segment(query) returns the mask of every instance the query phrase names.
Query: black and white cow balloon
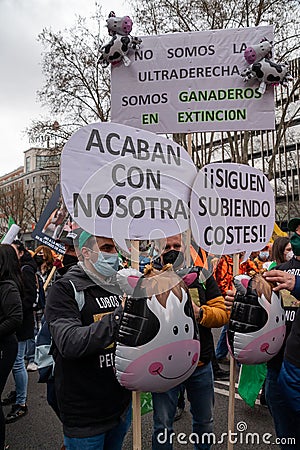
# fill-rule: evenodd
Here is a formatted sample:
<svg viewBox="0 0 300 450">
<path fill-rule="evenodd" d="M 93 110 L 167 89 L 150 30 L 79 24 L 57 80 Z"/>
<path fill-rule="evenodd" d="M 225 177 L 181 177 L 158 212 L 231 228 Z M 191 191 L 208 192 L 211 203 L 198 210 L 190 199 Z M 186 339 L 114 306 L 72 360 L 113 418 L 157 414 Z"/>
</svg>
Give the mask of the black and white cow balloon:
<svg viewBox="0 0 300 450">
<path fill-rule="evenodd" d="M 188 289 L 183 279 L 167 266 L 160 272 L 151 266 L 147 266 L 143 276 L 138 276 L 134 273 L 129 274 L 130 291 L 132 292 L 134 277 L 136 286 L 133 291 L 132 296 L 126 302 L 117 338 L 115 361 L 116 375 L 120 384 L 130 390 L 158 392 L 166 391 L 186 380 L 196 369 L 200 353 L 200 344 L 197 325 L 194 316 L 191 300 Z"/>
<path fill-rule="evenodd" d="M 139 37 L 134 37 L 130 35 L 132 28 L 132 19 L 128 16 L 116 17 L 114 12 L 111 12 L 107 20 L 107 26 L 109 35 L 112 36 L 111 40 L 100 48 L 100 56 L 99 61 L 102 66 L 106 67 L 110 64 L 115 65 L 123 62 L 125 66 L 130 66 L 130 60 L 127 55 L 130 50 L 136 50 L 140 48 L 142 41 Z"/>
<path fill-rule="evenodd" d="M 286 332 L 284 311 L 282 307 L 280 294 L 274 292 L 271 286 L 261 274 L 256 274 L 252 277 L 245 275 L 239 275 L 234 278 L 234 284 L 237 290 L 230 317 L 227 338 L 229 350 L 233 357 L 239 362 L 243 364 L 260 364 L 268 361 L 276 355 L 280 350 L 283 344 Z"/>
<path fill-rule="evenodd" d="M 256 79 L 260 82 L 258 90 L 262 95 L 266 91 L 267 85 L 273 85 L 280 84 L 287 87 L 288 82 L 293 80 L 293 79 L 289 71 L 289 63 L 284 63 L 280 64 L 273 61 L 272 59 L 272 43 L 265 39 L 258 44 L 247 47 L 244 53 L 244 57 L 249 65 L 241 73 L 245 83 L 252 79 Z"/>
</svg>

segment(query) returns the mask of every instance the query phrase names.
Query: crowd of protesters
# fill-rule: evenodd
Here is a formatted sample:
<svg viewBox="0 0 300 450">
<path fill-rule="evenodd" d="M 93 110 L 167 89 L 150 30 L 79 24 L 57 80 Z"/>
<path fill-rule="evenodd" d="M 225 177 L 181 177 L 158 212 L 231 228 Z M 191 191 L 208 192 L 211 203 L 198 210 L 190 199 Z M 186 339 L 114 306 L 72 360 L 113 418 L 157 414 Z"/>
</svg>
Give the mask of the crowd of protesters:
<svg viewBox="0 0 300 450">
<path fill-rule="evenodd" d="M 63 425 L 64 448 L 68 450 L 86 449 L 121 450 L 123 441 L 131 422 L 131 393 L 119 384 L 115 376 L 114 361 L 114 344 L 126 297 L 116 282 L 116 272 L 129 262 L 121 258 L 112 239 L 101 236 L 94 236 L 78 228 L 60 240 L 65 246 L 65 253 L 62 259 L 45 245 L 38 246 L 34 252 L 29 252 L 19 239 L 10 244 L 0 244 L 0 393 L 2 400 L 0 408 L 0 450 L 10 448 L 5 441 L 5 425 L 20 419 L 28 413 L 27 396 L 28 372 L 39 369 L 36 347 L 37 339 L 48 339 L 51 363 L 47 367 L 47 398 Z M 179 392 L 190 401 L 193 420 L 193 430 L 199 437 L 213 431 L 214 379 L 212 361 L 227 363 L 226 329 L 234 294 L 232 290 L 233 264 L 230 254 L 218 259 L 199 250 L 191 261 L 186 261 L 186 246 L 179 234 L 168 238 L 162 248 L 146 245 L 141 266 L 154 261 L 156 268 L 170 262 L 176 271 L 192 264 L 200 266 L 206 281 L 198 283 L 194 310 L 201 338 L 201 352 L 197 369 L 184 384 L 164 393 L 153 394 L 154 422 L 152 449 L 172 449 L 172 443 L 161 444 L 156 437 L 163 430 L 172 435 Z M 274 421 L 277 437 L 295 437 L 300 447 L 300 363 L 298 353 L 300 339 L 299 312 L 294 322 L 288 324 L 288 337 L 281 351 L 268 365 L 266 388 L 266 400 Z M 268 245 L 245 261 L 240 254 L 239 273 L 263 273 L 267 280 L 279 283 L 277 288 L 289 291 L 290 307 L 298 308 L 300 296 L 300 218 L 289 222 L 289 229 L 295 234 L 290 238 L 278 238 L 272 247 Z M 211 328 L 224 326 L 215 354 Z M 16 388 L 4 396 L 4 387 L 11 371 Z M 210 449 L 210 443 L 200 438 L 194 449 Z M 11 405 L 11 409 L 5 418 L 2 405 Z M 282 445 L 285 450 L 293 447 Z"/>
</svg>

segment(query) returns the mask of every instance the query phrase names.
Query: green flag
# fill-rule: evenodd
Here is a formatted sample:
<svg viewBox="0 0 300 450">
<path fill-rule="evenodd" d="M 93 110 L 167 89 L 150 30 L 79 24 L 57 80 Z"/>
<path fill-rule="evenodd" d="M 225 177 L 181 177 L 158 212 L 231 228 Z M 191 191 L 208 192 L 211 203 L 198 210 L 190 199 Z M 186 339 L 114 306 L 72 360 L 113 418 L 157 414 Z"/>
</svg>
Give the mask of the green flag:
<svg viewBox="0 0 300 450">
<path fill-rule="evenodd" d="M 255 406 L 255 401 L 263 384 L 266 377 L 267 371 L 267 367 L 266 362 L 262 364 L 252 365 L 242 365 L 241 370 L 238 388 L 238 392 L 242 399 L 251 407 Z"/>
<path fill-rule="evenodd" d="M 153 410 L 152 400 L 152 396 L 150 392 L 141 392 L 141 415 L 147 414 Z"/>
<path fill-rule="evenodd" d="M 10 229 L 11 225 L 15 224 L 15 222 L 12 216 L 9 216 L 8 221 L 8 231 Z"/>
</svg>

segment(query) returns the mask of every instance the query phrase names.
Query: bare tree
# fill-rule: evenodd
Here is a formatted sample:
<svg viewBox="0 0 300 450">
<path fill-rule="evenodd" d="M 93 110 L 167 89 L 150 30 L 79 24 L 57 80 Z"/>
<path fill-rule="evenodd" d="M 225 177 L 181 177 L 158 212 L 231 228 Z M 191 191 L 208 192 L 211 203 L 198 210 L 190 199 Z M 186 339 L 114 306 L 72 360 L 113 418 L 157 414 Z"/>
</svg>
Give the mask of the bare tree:
<svg viewBox="0 0 300 450">
<path fill-rule="evenodd" d="M 0 236 L 7 232 L 7 226 L 9 217 L 12 217 L 17 225 L 20 226 L 21 230 L 25 231 L 27 227 L 29 219 L 25 206 L 26 204 L 26 194 L 23 187 L 23 180 L 21 180 L 16 183 L 10 185 L 0 191 L 0 215 L 1 219 L 0 224 Z"/>
<path fill-rule="evenodd" d="M 56 144 L 63 144 L 69 137 L 72 132 L 84 125 L 97 121 L 107 121 L 110 113 L 110 75 L 109 70 L 103 68 L 99 63 L 100 49 L 103 42 L 101 35 L 101 25 L 104 21 L 99 8 L 95 15 L 90 21 L 80 16 L 73 27 L 60 32 L 55 33 L 49 29 L 44 29 L 38 38 L 44 49 L 42 64 L 43 71 L 45 78 L 45 84 L 38 93 L 38 97 L 41 103 L 47 107 L 50 117 L 40 120 L 34 120 L 27 131 L 31 142 L 38 142 L 42 141 L 53 144 L 55 139 Z M 54 123 L 59 123 L 59 127 L 54 127 Z"/>
<path fill-rule="evenodd" d="M 134 13 L 134 18 L 141 32 L 147 34 L 162 34 L 172 32 L 188 32 L 215 29 L 237 28 L 270 24 L 274 26 L 275 39 L 273 45 L 275 61 L 290 60 L 299 56 L 300 43 L 299 39 L 300 11 L 300 5 L 298 0 L 243 0 L 239 2 L 235 0 L 130 0 Z M 246 131 L 242 133 L 228 132 L 222 142 L 222 150 L 228 151 L 232 161 L 247 164 L 249 160 L 249 143 L 253 133 Z M 295 109 L 293 115 L 287 118 L 290 102 L 295 92 L 299 87 L 299 73 L 296 73 L 294 90 L 288 97 L 284 108 L 280 108 L 280 117 L 277 129 L 276 143 L 274 149 L 274 159 L 285 135 L 285 132 L 299 112 L 299 108 Z M 206 152 L 205 158 L 198 155 L 194 158 L 196 163 L 202 160 L 206 163 L 211 160 L 214 152 L 219 152 L 220 148 L 218 140 L 213 134 L 207 132 L 200 148 Z M 176 139 L 185 145 L 186 141 L 185 136 L 181 138 L 176 134 Z M 269 171 L 269 177 L 273 177 L 273 172 Z"/>
</svg>

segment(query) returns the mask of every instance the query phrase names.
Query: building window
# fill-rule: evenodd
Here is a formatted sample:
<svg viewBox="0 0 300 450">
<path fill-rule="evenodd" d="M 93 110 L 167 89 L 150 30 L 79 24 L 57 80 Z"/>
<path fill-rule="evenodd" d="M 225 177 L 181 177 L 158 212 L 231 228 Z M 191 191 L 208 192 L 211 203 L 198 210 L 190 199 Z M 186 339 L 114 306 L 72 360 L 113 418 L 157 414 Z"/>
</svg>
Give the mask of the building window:
<svg viewBox="0 0 300 450">
<path fill-rule="evenodd" d="M 32 181 L 34 184 L 36 182 L 36 178 L 37 177 L 33 176 Z"/>
<path fill-rule="evenodd" d="M 29 156 L 25 158 L 25 170 L 26 174 L 28 172 L 30 172 L 30 156 Z"/>
<path fill-rule="evenodd" d="M 29 179 L 27 177 L 26 182 L 26 184 L 29 185 Z"/>
<path fill-rule="evenodd" d="M 59 155 L 36 155 L 36 168 L 37 170 L 42 168 L 53 167 L 58 167 L 59 165 Z"/>
</svg>

